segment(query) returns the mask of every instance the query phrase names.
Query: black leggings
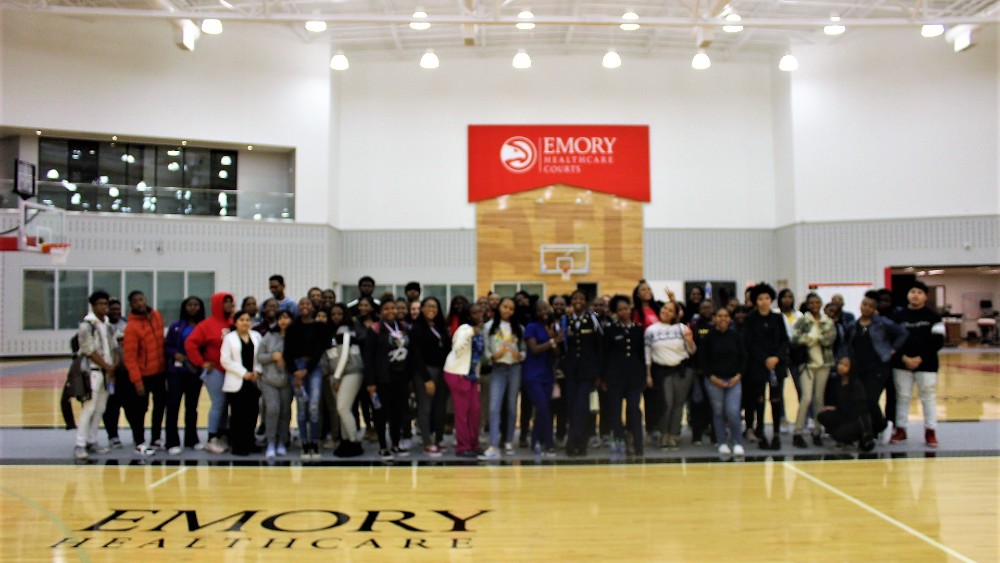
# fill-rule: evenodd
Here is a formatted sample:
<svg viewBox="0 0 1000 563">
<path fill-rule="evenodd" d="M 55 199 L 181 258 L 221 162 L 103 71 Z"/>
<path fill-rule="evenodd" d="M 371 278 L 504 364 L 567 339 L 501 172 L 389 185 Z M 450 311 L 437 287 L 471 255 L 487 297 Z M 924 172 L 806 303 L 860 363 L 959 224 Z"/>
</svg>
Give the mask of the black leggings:
<svg viewBox="0 0 1000 563">
<path fill-rule="evenodd" d="M 743 406 L 745 411 L 746 429 L 753 428 L 760 439 L 765 437 L 764 415 L 765 409 L 765 391 L 770 386 L 770 397 L 773 435 L 776 439 L 780 434 L 781 415 L 783 402 L 782 397 L 782 377 L 778 377 L 777 384 L 772 386 L 766 379 L 749 379 L 744 381 Z"/>
<path fill-rule="evenodd" d="M 378 383 L 377 390 L 382 407 L 374 410 L 374 421 L 381 450 L 389 449 L 386 437 L 386 426 L 388 422 L 391 446 L 398 446 L 400 440 L 401 428 L 404 417 L 404 409 L 408 408 L 408 387 L 409 379 L 405 373 L 394 374 L 390 375 L 389 383 Z"/>
</svg>

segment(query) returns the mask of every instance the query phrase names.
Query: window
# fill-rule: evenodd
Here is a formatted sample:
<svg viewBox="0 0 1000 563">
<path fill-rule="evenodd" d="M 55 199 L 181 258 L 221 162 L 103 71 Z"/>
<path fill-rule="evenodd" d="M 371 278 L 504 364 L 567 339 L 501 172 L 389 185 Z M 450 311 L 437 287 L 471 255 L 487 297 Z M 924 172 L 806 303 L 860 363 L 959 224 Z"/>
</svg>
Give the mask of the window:
<svg viewBox="0 0 1000 563">
<path fill-rule="evenodd" d="M 512 297 L 519 291 L 524 291 L 531 295 L 536 295 L 545 300 L 545 284 L 536 282 L 506 282 L 504 283 L 494 283 L 493 291 L 502 297 Z"/>
<path fill-rule="evenodd" d="M 112 297 L 121 301 L 125 297 L 122 293 L 121 271 L 116 271 L 96 270 L 91 272 L 92 278 L 92 287 L 94 291 L 100 289 L 106 291 Z"/>
<path fill-rule="evenodd" d="M 155 308 L 160 311 L 165 325 L 177 320 L 180 312 L 180 307 L 185 297 L 184 292 L 184 272 L 161 271 L 156 273 L 156 303 Z"/>
<path fill-rule="evenodd" d="M 176 320 L 182 300 L 191 295 L 199 297 L 208 305 L 211 296 L 215 290 L 214 272 L 150 271 L 86 270 L 72 269 L 40 269 L 36 270 L 24 270 L 22 308 L 23 330 L 76 329 L 83 318 L 90 310 L 88 296 L 99 288 L 122 301 L 124 313 L 128 311 L 127 294 L 133 290 L 143 291 L 148 304 L 161 311 L 166 324 Z"/>
<path fill-rule="evenodd" d="M 23 316 L 23 330 L 43 330 L 54 329 L 55 293 L 55 272 L 51 270 L 24 270 L 24 276 L 22 310 Z"/>
<path fill-rule="evenodd" d="M 89 305 L 88 298 L 90 294 L 88 283 L 89 272 L 84 270 L 60 270 L 58 276 L 58 298 L 59 302 L 58 329 L 76 329 L 83 318 L 89 311 Z"/>
</svg>

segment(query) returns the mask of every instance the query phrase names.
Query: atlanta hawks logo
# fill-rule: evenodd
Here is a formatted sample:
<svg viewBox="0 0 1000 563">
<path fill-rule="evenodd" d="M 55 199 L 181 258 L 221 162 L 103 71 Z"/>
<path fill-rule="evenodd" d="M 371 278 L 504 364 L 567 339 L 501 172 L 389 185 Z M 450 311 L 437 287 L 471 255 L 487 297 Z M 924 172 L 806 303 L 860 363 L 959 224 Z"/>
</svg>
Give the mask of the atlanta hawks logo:
<svg viewBox="0 0 1000 563">
<path fill-rule="evenodd" d="M 516 173 L 523 173 L 528 171 L 534 166 L 537 156 L 537 152 L 534 143 L 525 137 L 518 136 L 510 138 L 503 143 L 500 153 L 501 162 L 510 171 Z"/>
</svg>

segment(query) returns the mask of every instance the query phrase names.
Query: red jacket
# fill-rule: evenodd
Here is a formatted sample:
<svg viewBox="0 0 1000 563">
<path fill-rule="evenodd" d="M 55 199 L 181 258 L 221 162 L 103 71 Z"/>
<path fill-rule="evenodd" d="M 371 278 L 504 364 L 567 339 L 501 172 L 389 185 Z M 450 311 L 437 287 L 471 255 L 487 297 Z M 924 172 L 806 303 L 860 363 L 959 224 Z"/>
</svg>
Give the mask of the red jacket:
<svg viewBox="0 0 1000 563">
<path fill-rule="evenodd" d="M 231 317 L 226 316 L 223 310 L 223 302 L 226 297 L 232 298 L 231 294 L 223 292 L 218 292 L 211 297 L 211 316 L 200 322 L 190 334 L 185 343 L 185 350 L 190 362 L 195 366 L 201 369 L 206 362 L 211 362 L 216 368 L 221 370 L 219 365 L 223 338 L 230 330 L 232 322 Z"/>
<path fill-rule="evenodd" d="M 123 358 L 131 381 L 135 384 L 141 384 L 142 377 L 157 375 L 165 372 L 166 366 L 164 348 L 164 328 L 161 314 L 157 310 L 148 309 L 148 313 L 144 315 L 129 313 L 123 341 Z"/>
</svg>

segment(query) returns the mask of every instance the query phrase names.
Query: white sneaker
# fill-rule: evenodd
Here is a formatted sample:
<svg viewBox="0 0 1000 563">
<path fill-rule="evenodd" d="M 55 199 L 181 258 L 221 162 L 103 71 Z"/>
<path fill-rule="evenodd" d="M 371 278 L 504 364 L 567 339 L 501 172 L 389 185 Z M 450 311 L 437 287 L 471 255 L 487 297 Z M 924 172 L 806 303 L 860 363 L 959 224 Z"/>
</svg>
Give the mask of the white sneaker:
<svg viewBox="0 0 1000 563">
<path fill-rule="evenodd" d="M 742 446 L 737 444 L 732 449 L 733 454 L 736 456 L 743 456 L 745 455 L 745 451 L 743 447 Z"/>
<path fill-rule="evenodd" d="M 477 456 L 479 460 L 488 461 L 493 461 L 501 459 L 500 452 L 498 448 L 491 446 L 482 454 Z"/>
<path fill-rule="evenodd" d="M 219 438 L 212 438 L 205 447 L 204 451 L 215 454 L 219 454 L 223 453 L 228 449 Z"/>
<path fill-rule="evenodd" d="M 504 447 L 506 456 L 507 455 L 513 455 L 515 454 L 515 450 L 512 442 L 507 442 Z"/>
<path fill-rule="evenodd" d="M 146 445 L 144 442 L 135 446 L 134 453 L 139 456 L 146 457 L 155 455 L 156 451 L 155 449 Z"/>
<path fill-rule="evenodd" d="M 175 446 L 168 449 L 168 454 L 173 455 L 178 455 L 182 453 L 184 448 L 180 446 Z"/>
<path fill-rule="evenodd" d="M 895 428 L 892 421 L 887 421 L 887 425 L 884 431 L 880 434 L 879 439 L 880 442 L 885 445 L 889 444 Z"/>
<path fill-rule="evenodd" d="M 722 455 L 729 455 L 733 452 L 732 451 L 728 445 L 729 444 L 723 443 L 718 446 L 718 453 Z"/>
<path fill-rule="evenodd" d="M 408 450 L 412 448 L 412 440 L 410 439 L 404 438 L 400 440 L 399 444 L 399 448 L 404 450 Z"/>
</svg>

